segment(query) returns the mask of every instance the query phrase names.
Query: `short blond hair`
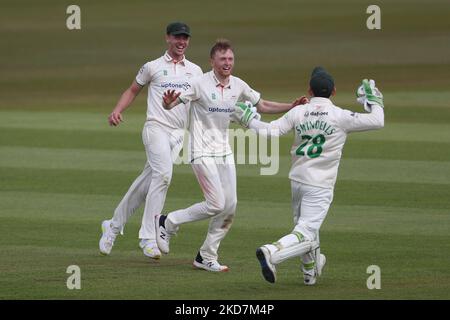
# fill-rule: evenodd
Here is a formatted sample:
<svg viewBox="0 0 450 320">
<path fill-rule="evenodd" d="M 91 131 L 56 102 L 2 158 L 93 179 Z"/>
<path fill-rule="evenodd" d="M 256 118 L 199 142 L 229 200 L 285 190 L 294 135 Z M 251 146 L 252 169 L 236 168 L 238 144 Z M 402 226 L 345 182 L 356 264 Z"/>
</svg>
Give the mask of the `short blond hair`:
<svg viewBox="0 0 450 320">
<path fill-rule="evenodd" d="M 233 51 L 233 49 L 230 41 L 226 39 L 224 39 L 220 38 L 222 39 L 217 39 L 215 44 L 214 45 L 211 49 L 210 54 L 210 58 L 213 58 L 216 52 L 219 51 L 224 51 L 229 50 Z"/>
</svg>

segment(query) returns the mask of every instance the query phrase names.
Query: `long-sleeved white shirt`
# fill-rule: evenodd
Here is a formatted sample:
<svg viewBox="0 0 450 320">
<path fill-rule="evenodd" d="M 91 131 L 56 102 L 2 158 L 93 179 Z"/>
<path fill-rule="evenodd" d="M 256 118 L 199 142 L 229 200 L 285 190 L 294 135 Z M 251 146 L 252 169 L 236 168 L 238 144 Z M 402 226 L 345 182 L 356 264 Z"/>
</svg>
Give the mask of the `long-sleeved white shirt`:
<svg viewBox="0 0 450 320">
<path fill-rule="evenodd" d="M 295 139 L 291 149 L 292 163 L 289 178 L 295 181 L 323 188 L 333 188 L 336 181 L 339 164 L 346 139 L 348 133 L 352 132 L 378 129 L 384 127 L 384 109 L 377 105 L 372 105 L 372 113 L 358 113 L 343 109 L 334 105 L 330 99 L 315 97 L 308 104 L 296 106 L 280 118 L 274 121 L 267 123 L 254 119 L 249 123 L 249 128 L 254 129 L 261 135 L 283 135 L 294 129 L 295 133 Z"/>
</svg>

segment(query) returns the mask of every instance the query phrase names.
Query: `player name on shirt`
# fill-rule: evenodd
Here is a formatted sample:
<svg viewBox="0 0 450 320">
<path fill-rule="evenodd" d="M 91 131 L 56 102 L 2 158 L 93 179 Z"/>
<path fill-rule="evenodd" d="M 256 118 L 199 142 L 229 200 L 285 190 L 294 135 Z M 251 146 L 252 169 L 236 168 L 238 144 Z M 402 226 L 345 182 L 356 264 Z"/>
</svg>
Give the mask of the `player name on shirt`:
<svg viewBox="0 0 450 320">
<path fill-rule="evenodd" d="M 318 130 L 322 130 L 326 135 L 330 135 L 334 133 L 336 129 L 330 125 L 325 121 L 319 120 L 315 120 L 317 121 L 307 121 L 303 123 L 301 123 L 295 126 L 296 131 L 299 135 L 304 133 L 309 130 L 315 129 Z"/>
</svg>

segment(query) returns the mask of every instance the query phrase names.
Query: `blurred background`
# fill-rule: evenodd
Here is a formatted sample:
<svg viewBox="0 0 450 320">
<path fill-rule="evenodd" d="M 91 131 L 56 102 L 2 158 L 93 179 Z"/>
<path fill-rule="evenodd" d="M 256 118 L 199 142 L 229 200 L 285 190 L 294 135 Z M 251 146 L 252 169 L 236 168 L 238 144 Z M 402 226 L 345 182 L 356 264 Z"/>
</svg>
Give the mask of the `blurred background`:
<svg viewBox="0 0 450 320">
<path fill-rule="evenodd" d="M 12 109 L 105 110 L 110 111 L 123 90 L 128 86 L 143 63 L 160 56 L 165 50 L 165 26 L 171 21 L 182 20 L 191 26 L 193 35 L 187 57 L 209 71 L 208 53 L 216 38 L 223 37 L 230 39 L 234 45 L 236 53 L 235 74 L 244 79 L 268 99 L 288 100 L 306 91 L 311 70 L 315 65 L 322 65 L 335 76 L 338 92 L 336 103 L 354 105 L 353 93 L 360 80 L 367 76 L 377 80 L 380 88 L 387 94 L 387 105 L 415 107 L 443 106 L 447 104 L 450 84 L 450 25 L 448 1 L 378 1 L 381 11 L 381 30 L 368 30 L 366 26 L 368 1 L 267 1 L 228 1 L 224 3 L 213 1 L 129 1 L 76 1 L 81 9 L 81 30 L 67 30 L 66 24 L 68 1 L 17 1 L 3 0 L 1 6 L 0 109 Z M 145 95 L 141 95 L 137 105 L 145 105 Z"/>
</svg>

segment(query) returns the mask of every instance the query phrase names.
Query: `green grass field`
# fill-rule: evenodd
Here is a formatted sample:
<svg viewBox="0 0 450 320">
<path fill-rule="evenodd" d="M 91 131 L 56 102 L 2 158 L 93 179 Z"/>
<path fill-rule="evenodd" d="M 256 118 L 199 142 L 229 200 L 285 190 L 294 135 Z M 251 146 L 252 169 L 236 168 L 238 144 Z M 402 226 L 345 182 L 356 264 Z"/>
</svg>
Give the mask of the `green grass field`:
<svg viewBox="0 0 450 320">
<path fill-rule="evenodd" d="M 382 30 L 369 31 L 366 27 L 368 1 L 229 1 L 225 4 L 203 1 L 181 6 L 161 1 L 138 1 L 126 4 L 120 1 L 78 1 L 82 11 L 82 30 L 68 31 L 65 25 L 67 1 L 17 1 L 5 0 L 0 6 L 0 236 L 0 299 L 450 299 L 450 25 L 448 1 L 378 1 L 382 11 Z M 254 254 L 257 246 L 277 239 L 291 230 L 290 185 L 288 181 L 290 136 L 283 137 L 280 144 L 281 168 L 276 176 L 259 176 L 259 166 L 238 165 L 238 207 L 235 221 L 220 250 L 220 261 L 230 266 L 230 273 L 216 274 L 193 270 L 191 264 L 206 234 L 207 221 L 184 225 L 177 237 L 171 241 L 171 254 L 156 262 L 146 259 L 138 247 L 137 235 L 141 219 L 142 209 L 133 216 L 109 257 L 99 256 L 98 249 L 101 221 L 112 216 L 114 208 L 144 165 L 145 157 L 140 134 L 145 117 L 146 93 L 140 95 L 125 115 L 126 122 L 118 128 L 109 128 L 106 119 L 120 94 L 130 84 L 141 64 L 162 54 L 164 50 L 163 32 L 167 22 L 178 19 L 190 24 L 194 34 L 187 56 L 208 71 L 208 50 L 217 37 L 226 37 L 234 42 L 237 57 L 235 73 L 261 92 L 266 99 L 289 101 L 305 92 L 310 72 L 315 65 L 323 65 L 334 75 L 338 90 L 334 103 L 350 109 L 363 110 L 354 100 L 353 91 L 363 77 L 374 77 L 385 96 L 386 118 L 384 130 L 350 135 L 340 167 L 333 204 L 321 231 L 321 246 L 328 259 L 324 274 L 315 287 L 304 287 L 297 261 L 290 260 L 278 267 L 278 283 L 272 285 L 264 281 Z M 176 165 L 164 212 L 184 207 L 203 199 L 189 165 Z M 81 290 L 68 290 L 66 269 L 70 264 L 81 267 Z M 381 290 L 368 290 L 366 268 L 377 264 L 381 269 Z"/>
</svg>

